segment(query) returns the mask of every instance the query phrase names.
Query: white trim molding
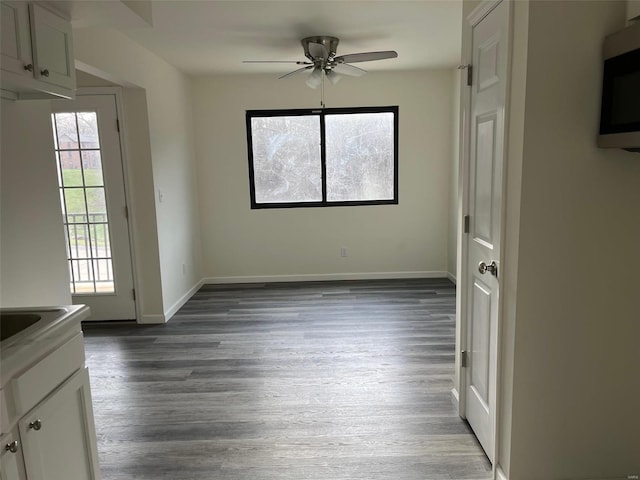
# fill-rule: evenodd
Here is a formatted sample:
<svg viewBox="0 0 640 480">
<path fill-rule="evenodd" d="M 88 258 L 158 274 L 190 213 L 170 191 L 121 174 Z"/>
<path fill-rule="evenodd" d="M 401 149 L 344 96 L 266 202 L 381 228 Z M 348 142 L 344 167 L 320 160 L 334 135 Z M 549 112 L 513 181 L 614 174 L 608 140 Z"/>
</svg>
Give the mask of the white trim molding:
<svg viewBox="0 0 640 480">
<path fill-rule="evenodd" d="M 459 394 L 457 388 L 453 387 L 451 391 L 452 399 L 457 411 L 459 412 L 460 404 Z"/>
<path fill-rule="evenodd" d="M 144 314 L 140 316 L 137 322 L 139 324 L 163 324 L 167 322 L 165 315 L 161 314 Z"/>
<path fill-rule="evenodd" d="M 508 480 L 508 478 L 502 469 L 500 465 L 496 465 L 495 472 L 495 479 L 498 480 Z"/>
<path fill-rule="evenodd" d="M 457 284 L 457 279 L 455 275 L 449 272 L 447 272 L 446 276 L 452 283 Z"/>
<path fill-rule="evenodd" d="M 409 272 L 372 272 L 350 273 L 320 274 L 303 274 L 281 275 L 251 276 L 209 277 L 202 279 L 202 284 L 226 284 L 249 283 L 297 282 L 316 281 L 362 280 L 401 279 L 436 278 L 448 278 L 448 273 L 443 271 L 413 271 Z"/>
<path fill-rule="evenodd" d="M 169 321 L 186 302 L 201 288 L 205 281 L 200 280 L 192 287 L 170 307 L 170 308 L 164 312 L 165 322 Z"/>
</svg>

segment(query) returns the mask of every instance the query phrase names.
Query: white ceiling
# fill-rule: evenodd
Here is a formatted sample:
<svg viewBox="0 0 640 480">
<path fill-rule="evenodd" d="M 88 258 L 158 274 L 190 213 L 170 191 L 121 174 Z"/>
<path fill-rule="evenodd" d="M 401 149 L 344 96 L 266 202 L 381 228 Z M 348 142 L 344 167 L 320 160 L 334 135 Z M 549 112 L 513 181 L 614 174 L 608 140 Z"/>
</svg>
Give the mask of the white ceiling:
<svg viewBox="0 0 640 480">
<path fill-rule="evenodd" d="M 220 0 L 163 0 L 150 2 L 153 14 L 153 27 L 142 21 L 122 21 L 121 16 L 110 25 L 188 74 L 211 74 L 285 72 L 295 69 L 295 65 L 273 64 L 269 65 L 243 64 L 241 60 L 305 60 L 300 42 L 303 37 L 315 35 L 331 35 L 339 38 L 338 55 L 369 51 L 396 50 L 399 58 L 357 64 L 368 70 L 407 70 L 452 67 L 460 61 L 462 0 L 364 1 L 320 0 L 270 1 Z M 115 1 L 52 1 L 70 16 L 75 28 L 105 24 L 105 6 L 115 7 Z"/>
</svg>

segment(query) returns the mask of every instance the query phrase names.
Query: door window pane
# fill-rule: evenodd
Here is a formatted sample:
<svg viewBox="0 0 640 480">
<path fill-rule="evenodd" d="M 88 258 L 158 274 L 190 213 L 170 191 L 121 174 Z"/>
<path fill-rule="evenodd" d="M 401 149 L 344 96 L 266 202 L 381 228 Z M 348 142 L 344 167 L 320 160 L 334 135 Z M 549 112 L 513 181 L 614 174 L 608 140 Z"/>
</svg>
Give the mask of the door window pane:
<svg viewBox="0 0 640 480">
<path fill-rule="evenodd" d="M 90 186 L 103 186 L 102 165 L 100 151 L 98 150 L 86 150 L 82 152 L 82 164 L 83 168 L 85 185 Z"/>
</svg>

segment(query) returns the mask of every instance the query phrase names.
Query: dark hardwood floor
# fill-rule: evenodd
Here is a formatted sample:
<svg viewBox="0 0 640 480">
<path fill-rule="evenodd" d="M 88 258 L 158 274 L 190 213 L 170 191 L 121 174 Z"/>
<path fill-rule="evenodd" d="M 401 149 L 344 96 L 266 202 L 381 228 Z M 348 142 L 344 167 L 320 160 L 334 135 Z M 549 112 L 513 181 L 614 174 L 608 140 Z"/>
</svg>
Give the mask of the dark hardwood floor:
<svg viewBox="0 0 640 480">
<path fill-rule="evenodd" d="M 466 423 L 457 416 L 451 398 L 454 370 L 454 286 L 447 280 L 392 280 L 211 286 L 204 286 L 167 324 L 155 326 L 84 324 L 85 338 L 103 480 L 143 479 L 148 480 L 273 480 L 340 479 L 383 480 L 487 480 L 492 468 Z"/>
</svg>

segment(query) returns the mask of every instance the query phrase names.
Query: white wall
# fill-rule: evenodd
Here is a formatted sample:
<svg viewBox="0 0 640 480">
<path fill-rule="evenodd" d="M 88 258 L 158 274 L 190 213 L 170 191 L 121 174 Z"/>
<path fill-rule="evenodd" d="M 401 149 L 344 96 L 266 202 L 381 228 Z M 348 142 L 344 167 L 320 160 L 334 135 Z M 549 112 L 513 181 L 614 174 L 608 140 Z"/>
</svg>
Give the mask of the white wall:
<svg viewBox="0 0 640 480">
<path fill-rule="evenodd" d="M 105 29 L 92 28 L 74 30 L 74 47 L 76 59 L 85 71 L 104 73 L 104 77 L 124 86 L 136 86 L 145 89 L 148 115 L 152 170 L 146 173 L 153 178 L 153 183 L 148 182 L 146 189 L 154 188 L 153 192 L 144 192 L 147 198 L 154 198 L 157 223 L 163 308 L 165 317 L 170 317 L 189 296 L 198 284 L 201 277 L 200 261 L 201 255 L 195 157 L 193 151 L 193 124 L 191 86 L 187 77 L 159 57 L 138 45 L 119 32 Z"/>
<path fill-rule="evenodd" d="M 620 1 L 565 2 L 516 2 L 516 37 L 527 31 L 527 39 L 518 38 L 516 43 L 526 47 L 526 65 L 516 56 L 511 99 L 518 105 L 525 90 L 524 115 L 512 120 L 510 140 L 523 148 L 512 156 L 507 188 L 520 203 L 519 213 L 507 215 L 507 250 L 516 264 L 517 290 L 503 291 L 505 340 L 512 339 L 508 354 L 513 362 L 505 364 L 503 398 L 510 402 L 502 411 L 501 454 L 510 480 L 596 478 L 624 476 L 640 472 L 638 449 L 640 378 L 636 373 L 640 364 L 640 277 L 636 274 L 640 268 L 640 155 L 617 150 L 604 150 L 596 147 L 602 67 L 601 47 L 604 36 L 624 26 L 625 3 Z"/>
<path fill-rule="evenodd" d="M 66 257 L 64 233 L 57 180 L 49 101 L 14 102 L 2 99 L 1 104 L 2 114 L 0 127 L 1 149 L 0 175 L 1 179 L 0 206 L 0 307 L 10 307 L 64 305 L 71 304 L 68 267 Z"/>
<path fill-rule="evenodd" d="M 274 75 L 199 77 L 194 79 L 194 105 L 203 244 L 203 274 L 211 281 L 227 281 L 294 278 L 365 278 L 379 272 L 384 276 L 435 273 L 442 276 L 447 272 L 449 178 L 452 138 L 452 78 L 450 70 L 390 73 L 375 72 L 360 78 L 344 78 L 338 85 L 325 87 L 327 107 L 381 105 L 399 105 L 399 205 L 380 206 L 250 210 L 245 113 L 248 109 L 306 108 L 319 106 L 320 92 L 307 87 L 301 77 L 280 80 Z M 348 258 L 339 258 L 341 246 L 348 247 Z"/>
</svg>

